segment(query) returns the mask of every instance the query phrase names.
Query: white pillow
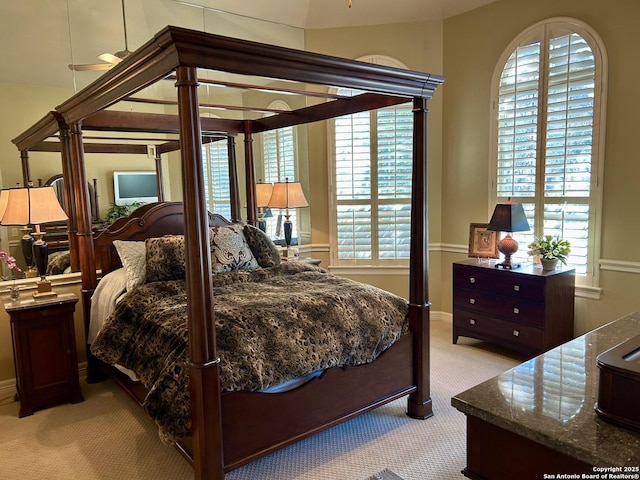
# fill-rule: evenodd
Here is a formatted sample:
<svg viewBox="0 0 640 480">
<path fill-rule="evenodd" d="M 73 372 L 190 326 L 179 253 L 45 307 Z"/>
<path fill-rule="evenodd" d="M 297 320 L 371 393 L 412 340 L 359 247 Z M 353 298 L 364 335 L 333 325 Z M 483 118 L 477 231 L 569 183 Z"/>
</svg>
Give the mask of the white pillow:
<svg viewBox="0 0 640 480">
<path fill-rule="evenodd" d="M 114 240 L 113 243 L 117 251 L 126 274 L 126 286 L 127 292 L 139 285 L 145 283 L 146 277 L 146 249 L 144 241 L 130 241 Z"/>
</svg>

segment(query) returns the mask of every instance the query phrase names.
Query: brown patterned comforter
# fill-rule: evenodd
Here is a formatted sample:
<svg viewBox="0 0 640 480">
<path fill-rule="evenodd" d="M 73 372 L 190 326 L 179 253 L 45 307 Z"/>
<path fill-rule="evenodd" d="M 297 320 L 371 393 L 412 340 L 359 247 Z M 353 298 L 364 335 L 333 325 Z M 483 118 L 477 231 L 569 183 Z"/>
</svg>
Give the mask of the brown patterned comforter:
<svg viewBox="0 0 640 480">
<path fill-rule="evenodd" d="M 352 366 L 370 362 L 408 330 L 406 319 L 407 301 L 377 288 L 332 275 L 322 269 L 299 262 L 288 261 L 271 268 L 214 274 L 215 313 L 217 352 L 221 359 L 220 378 L 222 391 L 259 390 L 301 375 L 336 366 Z M 190 434 L 190 424 L 187 353 L 186 304 L 185 282 L 181 279 L 141 285 L 127 294 L 100 331 L 91 348 L 92 352 L 103 361 L 132 369 L 149 391 L 143 406 L 160 427 L 160 437 L 168 442 Z"/>
</svg>

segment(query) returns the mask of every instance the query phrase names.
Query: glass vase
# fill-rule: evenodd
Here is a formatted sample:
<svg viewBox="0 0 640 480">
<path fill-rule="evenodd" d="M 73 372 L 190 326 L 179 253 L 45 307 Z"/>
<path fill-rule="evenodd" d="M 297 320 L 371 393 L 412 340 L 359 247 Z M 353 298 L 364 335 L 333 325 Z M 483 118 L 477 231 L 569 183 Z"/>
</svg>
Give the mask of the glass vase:
<svg viewBox="0 0 640 480">
<path fill-rule="evenodd" d="M 10 293 L 10 299 L 14 301 L 19 300 L 20 296 L 20 287 L 16 285 L 13 285 L 9 287 Z"/>
</svg>

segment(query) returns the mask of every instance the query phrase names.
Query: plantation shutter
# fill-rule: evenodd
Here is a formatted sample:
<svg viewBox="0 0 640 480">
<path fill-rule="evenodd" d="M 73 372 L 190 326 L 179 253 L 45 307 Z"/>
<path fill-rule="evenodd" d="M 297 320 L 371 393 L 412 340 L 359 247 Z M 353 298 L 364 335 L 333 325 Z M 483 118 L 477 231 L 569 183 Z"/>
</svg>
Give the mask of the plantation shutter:
<svg viewBox="0 0 640 480">
<path fill-rule="evenodd" d="M 339 259 L 358 260 L 370 260 L 372 256 L 372 229 L 371 202 L 372 196 L 370 118 L 368 111 L 356 114 L 337 118 L 335 122 L 335 141 L 336 155 L 335 186 L 337 202 L 337 254 Z"/>
<path fill-rule="evenodd" d="M 583 37 L 577 34 L 570 34 L 551 39 L 549 49 L 549 68 L 547 90 L 547 119 L 545 154 L 544 194 L 545 198 L 544 223 L 545 233 L 566 238 L 571 242 L 570 262 L 581 273 L 586 273 L 589 226 L 589 202 L 592 167 L 593 121 L 595 86 L 595 60 L 591 49 Z"/>
<path fill-rule="evenodd" d="M 378 250 L 380 259 L 408 259 L 410 248 L 410 227 L 411 185 L 413 154 L 413 116 L 411 108 L 406 105 L 383 109 L 377 111 L 378 191 Z"/>
<path fill-rule="evenodd" d="M 220 214 L 229 219 L 231 218 L 229 175 L 228 152 L 227 140 L 218 140 L 202 145 L 202 152 L 205 188 L 205 198 L 209 211 Z"/>
</svg>

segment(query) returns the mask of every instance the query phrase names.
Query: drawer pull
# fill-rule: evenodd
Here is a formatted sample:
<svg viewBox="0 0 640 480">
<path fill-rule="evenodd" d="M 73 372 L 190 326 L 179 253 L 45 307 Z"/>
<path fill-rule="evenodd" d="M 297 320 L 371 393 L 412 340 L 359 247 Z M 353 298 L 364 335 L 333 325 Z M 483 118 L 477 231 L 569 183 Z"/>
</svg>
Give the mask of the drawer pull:
<svg viewBox="0 0 640 480">
<path fill-rule="evenodd" d="M 514 291 L 520 291 L 520 289 L 519 285 L 514 285 Z"/>
<path fill-rule="evenodd" d="M 476 321 L 475 319 L 469 319 L 470 326 L 471 325 L 475 325 Z"/>
<path fill-rule="evenodd" d="M 474 284 L 476 281 L 477 280 L 473 277 L 470 277 L 469 279 L 470 283 Z"/>
<path fill-rule="evenodd" d="M 520 333 L 518 330 L 513 330 L 513 336 L 514 336 L 518 337 Z"/>
<path fill-rule="evenodd" d="M 474 298 L 470 298 L 469 301 L 469 303 L 473 305 L 474 303 L 475 305 L 476 301 Z"/>
<path fill-rule="evenodd" d="M 519 314 L 520 312 L 519 313 L 519 308 L 515 307 L 513 309 L 513 313 L 515 314 Z"/>
</svg>

